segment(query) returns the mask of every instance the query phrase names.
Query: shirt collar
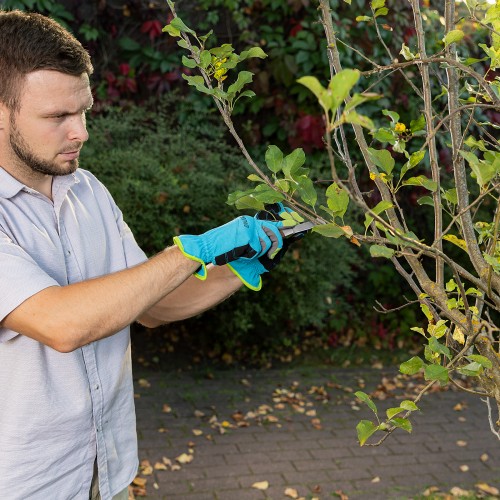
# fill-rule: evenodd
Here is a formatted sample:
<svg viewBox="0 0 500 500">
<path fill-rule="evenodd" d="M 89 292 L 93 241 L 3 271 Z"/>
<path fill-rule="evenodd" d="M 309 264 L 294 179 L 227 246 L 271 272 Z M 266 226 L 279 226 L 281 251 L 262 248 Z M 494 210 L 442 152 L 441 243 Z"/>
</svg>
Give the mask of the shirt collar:
<svg viewBox="0 0 500 500">
<path fill-rule="evenodd" d="M 22 190 L 33 192 L 33 190 L 21 182 L 16 179 L 0 166 L 0 198 L 10 199 L 19 193 Z M 79 181 L 74 173 L 63 176 L 57 176 L 53 178 L 52 191 L 52 196 L 54 197 L 64 191 L 64 196 L 70 188 Z"/>
</svg>

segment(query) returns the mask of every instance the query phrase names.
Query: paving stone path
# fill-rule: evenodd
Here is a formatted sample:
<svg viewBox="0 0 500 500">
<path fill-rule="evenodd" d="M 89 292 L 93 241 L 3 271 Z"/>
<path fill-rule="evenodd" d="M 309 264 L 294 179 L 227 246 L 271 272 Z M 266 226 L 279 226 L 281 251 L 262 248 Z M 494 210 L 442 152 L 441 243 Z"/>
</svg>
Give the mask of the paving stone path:
<svg viewBox="0 0 500 500">
<path fill-rule="evenodd" d="M 154 468 L 139 476 L 146 479 L 147 498 L 167 500 L 276 500 L 292 498 L 284 494 L 287 488 L 295 489 L 300 497 L 323 499 L 341 498 L 341 493 L 351 499 L 418 499 L 427 488 L 434 486 L 445 492 L 454 487 L 473 489 L 478 482 L 500 489 L 500 442 L 489 430 L 486 405 L 479 398 L 463 392 L 447 391 L 426 395 L 419 404 L 420 410 L 413 420 L 414 429 L 411 435 L 400 429 L 378 447 L 359 447 L 354 426 L 360 419 L 373 419 L 371 411 L 354 398 L 351 391 L 371 392 L 379 387 L 378 395 L 388 395 L 384 401 L 375 400 L 381 414 L 409 396 L 393 388 L 400 383 L 395 370 L 302 368 L 290 370 L 249 371 L 214 371 L 210 377 L 192 373 L 149 372 L 136 367 L 135 384 L 140 459 Z M 256 489 L 253 485 L 268 482 L 266 490 Z M 172 471 L 169 461 L 181 468 Z"/>
</svg>

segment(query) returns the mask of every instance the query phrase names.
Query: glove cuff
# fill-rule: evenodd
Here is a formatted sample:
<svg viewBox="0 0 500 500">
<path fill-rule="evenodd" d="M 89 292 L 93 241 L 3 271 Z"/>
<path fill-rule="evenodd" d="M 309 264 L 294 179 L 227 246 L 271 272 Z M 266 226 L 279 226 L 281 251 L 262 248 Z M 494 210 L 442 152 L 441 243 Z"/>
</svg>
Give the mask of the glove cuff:
<svg viewBox="0 0 500 500">
<path fill-rule="evenodd" d="M 207 279 L 207 271 L 205 262 L 200 258 L 196 256 L 186 250 L 182 242 L 181 237 L 175 236 L 173 239 L 174 244 L 179 248 L 181 252 L 185 257 L 189 259 L 197 262 L 200 264 L 200 268 L 199 268 L 193 273 L 195 277 L 203 281 Z"/>
<path fill-rule="evenodd" d="M 258 271 L 252 268 L 252 262 L 245 262 L 244 265 L 241 261 L 245 259 L 241 259 L 227 264 L 230 269 L 242 282 L 246 287 L 254 291 L 260 291 L 262 287 L 262 279 Z"/>
</svg>

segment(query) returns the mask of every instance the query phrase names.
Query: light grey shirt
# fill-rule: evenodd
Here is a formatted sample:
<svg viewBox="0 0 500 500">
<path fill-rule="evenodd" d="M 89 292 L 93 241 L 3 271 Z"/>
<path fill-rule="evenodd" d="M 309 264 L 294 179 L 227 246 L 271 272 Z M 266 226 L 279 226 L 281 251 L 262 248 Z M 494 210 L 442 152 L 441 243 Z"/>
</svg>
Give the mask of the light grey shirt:
<svg viewBox="0 0 500 500">
<path fill-rule="evenodd" d="M 12 500 L 51 500 L 88 499 L 96 451 L 102 499 L 106 500 L 124 489 L 135 477 L 138 464 L 130 348 L 130 336 L 128 328 L 108 338 L 95 342 L 69 353 L 60 353 L 32 339 L 7 329 L 0 329 L 0 498 Z M 53 178 L 53 201 L 22 184 L 0 167 L 0 320 L 30 297 L 48 287 L 67 285 L 114 272 L 146 261 L 146 256 L 136 243 L 118 208 L 106 188 L 89 172 L 79 169 L 75 174 Z"/>
</svg>

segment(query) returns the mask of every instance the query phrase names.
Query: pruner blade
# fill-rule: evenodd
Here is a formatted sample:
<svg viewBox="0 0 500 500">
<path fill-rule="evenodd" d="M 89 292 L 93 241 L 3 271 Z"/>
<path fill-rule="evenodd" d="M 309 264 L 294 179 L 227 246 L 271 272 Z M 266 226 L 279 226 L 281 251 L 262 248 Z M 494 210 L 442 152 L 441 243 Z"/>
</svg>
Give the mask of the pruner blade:
<svg viewBox="0 0 500 500">
<path fill-rule="evenodd" d="M 312 222 L 308 221 L 301 223 L 291 227 L 286 227 L 280 228 L 280 231 L 283 237 L 289 237 L 295 234 L 300 233 L 307 231 L 308 231 L 313 228 L 316 224 Z"/>
</svg>

